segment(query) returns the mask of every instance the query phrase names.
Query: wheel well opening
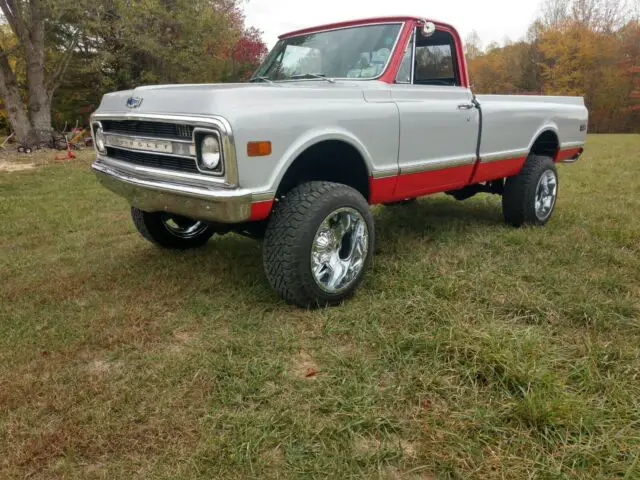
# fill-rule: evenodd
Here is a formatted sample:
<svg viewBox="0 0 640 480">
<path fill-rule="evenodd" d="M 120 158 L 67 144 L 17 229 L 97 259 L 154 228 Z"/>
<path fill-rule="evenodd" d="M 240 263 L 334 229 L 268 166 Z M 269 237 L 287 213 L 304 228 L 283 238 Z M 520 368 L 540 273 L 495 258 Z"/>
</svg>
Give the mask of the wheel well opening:
<svg viewBox="0 0 640 480">
<path fill-rule="evenodd" d="M 318 143 L 310 147 L 297 157 L 288 169 L 280 183 L 276 196 L 280 197 L 301 183 L 312 181 L 328 181 L 347 185 L 357 190 L 367 199 L 369 198 L 369 173 L 365 162 L 359 151 L 351 145 L 345 142 L 337 140 L 326 140 Z"/>
<path fill-rule="evenodd" d="M 559 140 L 556 134 L 552 131 L 545 131 L 537 138 L 532 147 L 531 153 L 537 155 L 543 155 L 548 156 L 555 160 L 556 157 L 559 150 Z"/>
</svg>

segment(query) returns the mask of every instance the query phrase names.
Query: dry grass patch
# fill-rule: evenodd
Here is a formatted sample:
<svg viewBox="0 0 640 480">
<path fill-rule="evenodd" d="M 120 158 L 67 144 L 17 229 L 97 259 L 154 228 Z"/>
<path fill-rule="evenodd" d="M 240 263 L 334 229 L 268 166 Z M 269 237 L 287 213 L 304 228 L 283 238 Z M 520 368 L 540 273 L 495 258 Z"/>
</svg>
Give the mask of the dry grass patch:
<svg viewBox="0 0 640 480">
<path fill-rule="evenodd" d="M 514 229 L 503 226 L 498 197 L 483 195 L 461 203 L 440 194 L 401 208 L 374 207 L 378 250 L 365 284 L 343 307 L 309 312 L 287 306 L 271 291 L 262 273 L 260 243 L 232 235 L 216 238 L 199 251 L 162 252 L 140 238 L 130 222 L 127 203 L 99 186 L 89 169 L 92 153 L 83 151 L 75 162 L 58 162 L 26 156 L 10 159 L 10 164 L 37 164 L 35 169 L 0 174 L 0 478 L 198 478 L 245 479 L 249 478 L 556 479 L 640 479 L 640 216 L 640 136 L 590 136 L 586 156 L 573 166 L 559 166 L 561 188 L 557 211 L 546 229 Z"/>
<path fill-rule="evenodd" d="M 292 377 L 299 379 L 315 380 L 320 373 L 319 366 L 311 355 L 301 349 L 292 359 L 290 370 Z"/>
<path fill-rule="evenodd" d="M 33 163 L 11 163 L 0 159 L 0 172 L 15 172 L 36 169 L 37 165 Z"/>
</svg>

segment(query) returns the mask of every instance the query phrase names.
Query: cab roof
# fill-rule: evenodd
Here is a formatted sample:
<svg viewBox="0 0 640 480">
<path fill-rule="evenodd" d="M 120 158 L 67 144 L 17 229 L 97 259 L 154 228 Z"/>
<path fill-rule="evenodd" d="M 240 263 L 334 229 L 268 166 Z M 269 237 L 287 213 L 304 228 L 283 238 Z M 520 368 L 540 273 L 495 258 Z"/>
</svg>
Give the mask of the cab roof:
<svg viewBox="0 0 640 480">
<path fill-rule="evenodd" d="M 282 39 L 294 36 L 316 32 L 328 30 L 375 23 L 386 23 L 414 21 L 431 21 L 438 27 L 443 27 L 455 31 L 454 27 L 445 23 L 416 16 L 389 16 L 385 17 L 377 17 L 354 20 L 345 21 L 310 27 L 286 33 L 279 36 L 279 39 Z"/>
</svg>

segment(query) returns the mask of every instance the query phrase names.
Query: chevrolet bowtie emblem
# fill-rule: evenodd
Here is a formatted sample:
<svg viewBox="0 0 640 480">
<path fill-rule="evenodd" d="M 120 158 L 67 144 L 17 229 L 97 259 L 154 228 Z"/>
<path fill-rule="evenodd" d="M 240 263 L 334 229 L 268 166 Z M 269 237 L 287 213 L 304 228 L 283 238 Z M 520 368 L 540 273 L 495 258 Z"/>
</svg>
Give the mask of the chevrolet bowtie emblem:
<svg viewBox="0 0 640 480">
<path fill-rule="evenodd" d="M 127 99 L 126 106 L 129 108 L 138 108 L 141 104 L 143 100 L 142 98 L 138 97 L 131 97 Z"/>
</svg>

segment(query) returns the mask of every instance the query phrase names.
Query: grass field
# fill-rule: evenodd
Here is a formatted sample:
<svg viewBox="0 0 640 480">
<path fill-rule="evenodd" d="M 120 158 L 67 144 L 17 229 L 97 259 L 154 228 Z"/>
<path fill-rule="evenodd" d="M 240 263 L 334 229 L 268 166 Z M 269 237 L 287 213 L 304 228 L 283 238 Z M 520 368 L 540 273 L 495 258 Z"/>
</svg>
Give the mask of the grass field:
<svg viewBox="0 0 640 480">
<path fill-rule="evenodd" d="M 503 478 L 640 479 L 640 136 L 591 136 L 582 161 L 560 168 L 560 200 L 553 219 L 545 229 L 511 229 L 502 224 L 499 197 L 482 195 L 461 203 L 440 194 L 406 207 L 376 207 L 377 249 L 373 267 L 356 298 L 342 306 L 312 313 L 284 305 L 270 289 L 261 270 L 260 243 L 232 235 L 214 239 L 202 250 L 180 253 L 157 250 L 134 231 L 126 202 L 99 186 L 89 171 L 90 151 L 72 164 L 51 164 L 24 171 L 0 172 L 0 478 L 371 478 L 406 479 Z"/>
</svg>

